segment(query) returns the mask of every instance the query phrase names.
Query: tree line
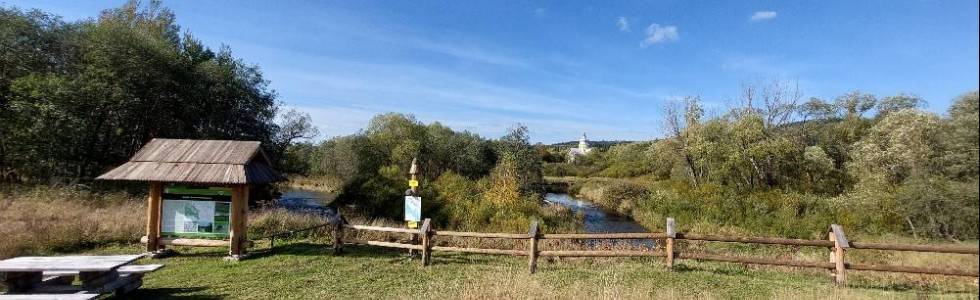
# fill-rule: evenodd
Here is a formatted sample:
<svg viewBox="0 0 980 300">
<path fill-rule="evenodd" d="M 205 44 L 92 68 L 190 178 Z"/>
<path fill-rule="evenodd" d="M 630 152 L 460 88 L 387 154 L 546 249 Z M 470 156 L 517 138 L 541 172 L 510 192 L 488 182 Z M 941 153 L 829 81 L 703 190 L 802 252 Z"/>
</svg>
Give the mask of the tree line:
<svg viewBox="0 0 980 300">
<path fill-rule="evenodd" d="M 564 163 L 546 164 L 545 171 L 550 175 L 641 177 L 656 181 L 669 180 L 682 183 L 694 190 L 716 190 L 741 195 L 775 192 L 822 196 L 835 207 L 861 210 L 857 212 L 825 212 L 839 218 L 853 216 L 879 227 L 878 231 L 902 231 L 913 234 L 947 238 L 977 238 L 978 208 L 978 91 L 967 92 L 956 98 L 944 116 L 923 110 L 926 101 L 910 93 L 882 97 L 860 92 L 851 92 L 829 100 L 814 98 L 804 99 L 796 85 L 775 81 L 761 86 L 745 85 L 737 103 L 719 113 L 708 115 L 700 97 L 690 97 L 668 104 L 664 109 L 665 138 L 657 140 L 616 146 L 573 164 Z M 798 216 L 806 215 L 808 207 L 798 205 Z"/>
<path fill-rule="evenodd" d="M 285 121 L 275 122 L 279 106 L 276 93 L 270 89 L 259 68 L 234 57 L 230 48 L 210 49 L 189 33 L 181 31 L 172 12 L 155 1 L 143 4 L 132 0 L 121 7 L 104 10 L 95 18 L 67 23 L 57 16 L 37 10 L 26 11 L 15 7 L 0 7 L 0 156 L 0 179 L 7 181 L 32 181 L 89 179 L 125 160 L 152 138 L 184 138 L 254 140 L 262 141 L 272 157 L 278 157 L 292 140 L 310 135 L 311 131 L 308 118 L 294 112 L 285 114 Z"/>
</svg>

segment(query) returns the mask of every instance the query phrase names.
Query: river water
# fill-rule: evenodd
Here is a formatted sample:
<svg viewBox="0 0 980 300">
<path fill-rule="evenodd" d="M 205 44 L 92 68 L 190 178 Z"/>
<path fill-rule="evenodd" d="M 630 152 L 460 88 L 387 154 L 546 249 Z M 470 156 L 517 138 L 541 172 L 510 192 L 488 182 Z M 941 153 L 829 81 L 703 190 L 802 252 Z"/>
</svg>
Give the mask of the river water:
<svg viewBox="0 0 980 300">
<path fill-rule="evenodd" d="M 277 199 L 275 205 L 293 211 L 308 213 L 312 213 L 324 215 L 328 215 L 336 213 L 336 207 L 330 204 L 337 195 L 317 191 L 300 189 L 289 189 L 282 192 Z"/>
<path fill-rule="evenodd" d="M 585 232 L 594 233 L 641 232 L 649 232 L 644 227 L 632 220 L 614 213 L 606 212 L 592 203 L 581 199 L 575 198 L 565 193 L 547 193 L 544 198 L 545 202 L 557 204 L 570 208 L 574 213 L 584 215 L 584 221 L 583 228 Z M 322 214 L 333 214 L 337 209 L 330 204 L 336 196 L 328 193 L 299 189 L 290 189 L 283 192 L 275 205 L 294 211 Z"/>
<path fill-rule="evenodd" d="M 545 196 L 545 202 L 558 204 L 570 208 L 576 213 L 580 213 L 584 215 L 584 231 L 591 233 L 610 233 L 649 232 L 647 229 L 630 219 L 613 213 L 608 213 L 590 202 L 572 197 L 571 195 L 564 193 L 548 193 Z"/>
</svg>

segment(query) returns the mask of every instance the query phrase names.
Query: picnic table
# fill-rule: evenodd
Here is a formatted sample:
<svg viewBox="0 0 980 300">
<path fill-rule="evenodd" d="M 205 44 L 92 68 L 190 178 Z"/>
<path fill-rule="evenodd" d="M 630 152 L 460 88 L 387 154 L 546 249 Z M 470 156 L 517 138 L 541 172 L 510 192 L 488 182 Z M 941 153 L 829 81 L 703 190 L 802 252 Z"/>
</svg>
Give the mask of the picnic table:
<svg viewBox="0 0 980 300">
<path fill-rule="evenodd" d="M 111 255 L 107 256 L 67 256 L 45 257 L 19 257 L 0 261 L 0 273 L 8 289 L 7 293 L 0 295 L 0 299 L 30 299 L 39 293 L 48 298 L 79 299 L 89 299 L 110 293 L 122 294 L 139 288 L 142 284 L 143 274 L 159 269 L 163 265 L 131 265 L 132 262 L 142 257 L 142 255 Z M 73 285 L 76 275 L 81 283 L 80 285 Z"/>
</svg>

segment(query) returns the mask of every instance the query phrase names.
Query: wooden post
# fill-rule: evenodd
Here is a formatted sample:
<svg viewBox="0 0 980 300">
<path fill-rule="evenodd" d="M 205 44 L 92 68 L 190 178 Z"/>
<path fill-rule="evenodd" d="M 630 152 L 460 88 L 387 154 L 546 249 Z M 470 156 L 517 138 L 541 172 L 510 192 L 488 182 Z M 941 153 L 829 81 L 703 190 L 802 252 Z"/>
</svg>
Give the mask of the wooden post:
<svg viewBox="0 0 980 300">
<path fill-rule="evenodd" d="M 676 237 L 675 220 L 672 218 L 667 218 L 666 223 L 666 228 L 667 238 L 665 239 L 666 263 L 668 270 L 672 270 L 675 252 L 674 251 L 674 242 Z"/>
<path fill-rule="evenodd" d="M 241 259 L 245 254 L 245 249 L 243 249 L 243 244 L 247 239 L 246 234 L 248 185 L 237 185 L 232 187 L 232 198 L 230 210 L 231 212 L 230 245 L 229 258 L 233 260 Z"/>
<path fill-rule="evenodd" d="M 333 254 L 338 255 L 342 253 L 343 249 L 343 245 L 344 225 L 343 218 L 339 216 L 339 211 L 338 216 L 335 221 L 333 225 L 334 232 L 333 237 Z"/>
<path fill-rule="evenodd" d="M 539 232 L 538 225 L 537 221 L 532 221 L 529 231 L 529 247 L 528 251 L 529 261 L 529 273 L 533 275 L 536 271 L 536 266 L 538 254 L 538 244 Z"/>
<path fill-rule="evenodd" d="M 423 245 L 422 254 L 422 265 L 425 266 L 429 265 L 431 260 L 431 250 L 432 244 L 431 237 L 431 229 L 430 218 L 425 218 L 420 228 L 420 233 L 422 240 L 422 247 Z"/>
<path fill-rule="evenodd" d="M 149 192 L 147 210 L 147 223 L 146 225 L 147 239 L 146 252 L 157 252 L 160 246 L 159 241 L 161 234 L 161 219 L 163 184 L 159 182 L 151 182 L 149 185 Z"/>
<path fill-rule="evenodd" d="M 840 225 L 832 224 L 828 234 L 830 240 L 834 242 L 834 247 L 831 253 L 831 260 L 835 265 L 835 270 L 834 274 L 835 284 L 842 286 L 846 284 L 846 267 L 844 259 L 844 255 L 845 249 L 850 248 L 849 243 Z"/>
<path fill-rule="evenodd" d="M 418 196 L 418 187 L 410 183 L 416 182 L 418 178 L 417 174 L 418 174 L 417 158 L 413 158 L 410 167 L 409 173 L 410 175 L 409 188 L 406 192 L 406 196 Z M 419 235 L 415 233 L 410 233 L 410 243 L 414 244 L 419 242 Z M 409 255 L 409 259 L 413 259 L 415 256 L 414 250 L 410 249 L 408 251 Z M 423 265 L 426 264 L 425 257 L 424 258 L 425 253 L 422 253 L 423 257 Z"/>
</svg>

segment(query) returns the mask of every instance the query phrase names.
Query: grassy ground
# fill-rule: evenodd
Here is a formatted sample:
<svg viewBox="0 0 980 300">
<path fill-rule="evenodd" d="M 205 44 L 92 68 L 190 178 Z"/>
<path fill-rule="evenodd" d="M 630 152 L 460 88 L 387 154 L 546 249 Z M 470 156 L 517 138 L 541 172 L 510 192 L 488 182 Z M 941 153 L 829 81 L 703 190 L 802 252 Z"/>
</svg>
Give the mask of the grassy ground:
<svg viewBox="0 0 980 300">
<path fill-rule="evenodd" d="M 422 267 L 418 260 L 408 260 L 404 252 L 368 247 L 349 247 L 343 256 L 332 256 L 328 245 L 305 241 L 292 241 L 267 252 L 256 251 L 251 258 L 237 263 L 223 261 L 224 249 L 180 249 L 182 255 L 158 260 L 147 260 L 140 263 L 164 263 L 166 267 L 146 277 L 144 287 L 130 297 L 141 299 L 208 299 L 231 298 L 261 299 L 288 298 L 322 299 L 329 298 L 415 299 L 437 298 L 491 299 L 528 298 L 543 299 L 590 298 L 610 299 L 631 298 L 796 298 L 809 299 L 832 298 L 874 299 L 885 298 L 924 298 L 977 299 L 976 279 L 969 278 L 917 280 L 920 276 L 905 276 L 896 281 L 868 277 L 876 274 L 852 272 L 849 277 L 851 287 L 835 289 L 825 271 L 779 269 L 768 267 L 746 267 L 741 265 L 682 261 L 673 272 L 666 271 L 660 260 L 638 258 L 541 260 L 537 274 L 528 275 L 526 258 L 460 254 L 436 253 L 432 266 Z M 140 251 L 136 245 L 102 248 L 92 253 L 131 253 Z"/>
</svg>

